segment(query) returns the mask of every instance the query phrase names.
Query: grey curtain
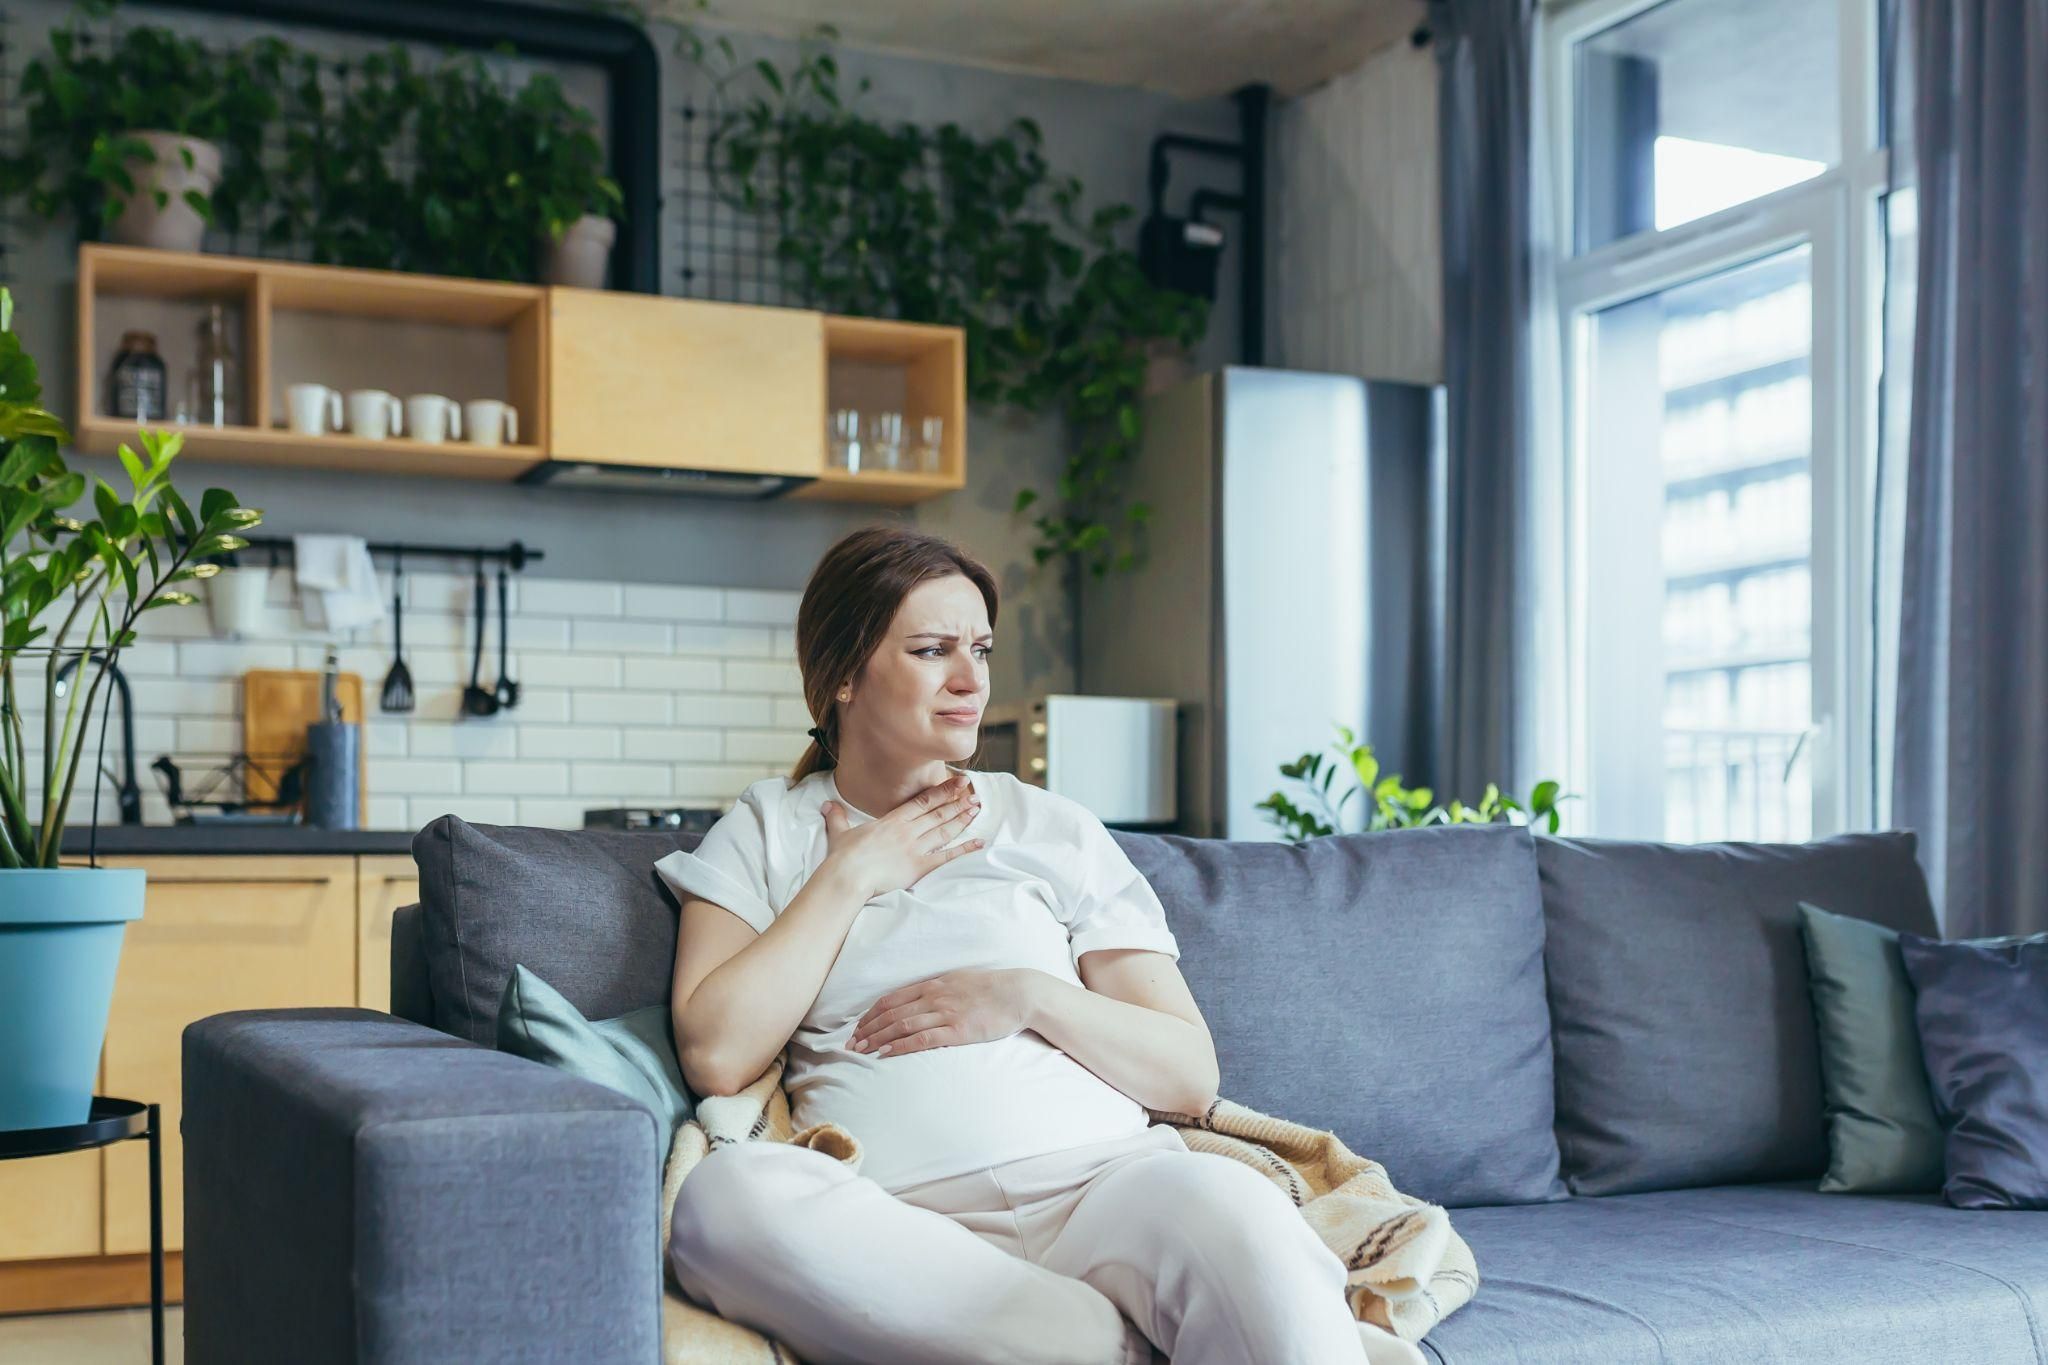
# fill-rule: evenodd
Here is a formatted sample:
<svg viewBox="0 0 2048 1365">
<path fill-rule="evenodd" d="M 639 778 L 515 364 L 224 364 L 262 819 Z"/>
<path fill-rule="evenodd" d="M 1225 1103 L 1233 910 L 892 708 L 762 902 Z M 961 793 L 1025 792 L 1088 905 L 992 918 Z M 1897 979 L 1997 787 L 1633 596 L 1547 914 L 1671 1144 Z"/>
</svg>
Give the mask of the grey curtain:
<svg viewBox="0 0 2048 1365">
<path fill-rule="evenodd" d="M 1529 576 L 1520 571 L 1531 433 L 1529 308 L 1531 293 L 1531 73 L 1535 12 L 1533 0 L 1432 0 L 1430 13 L 1439 67 L 1440 174 L 1447 438 L 1441 565 L 1440 701 L 1430 775 L 1439 792 L 1474 800 L 1489 780 L 1522 786 L 1528 777 L 1517 772 L 1520 632 L 1533 613 L 1519 595 Z"/>
<path fill-rule="evenodd" d="M 2048 930 L 2048 73 L 2048 0 L 1897 0 L 1912 61 L 1890 63 L 1902 86 L 1889 92 L 1897 112 L 1912 122 L 1918 203 L 1917 301 L 1904 506 L 1893 821 L 1921 832 L 1923 857 L 1950 937 Z"/>
</svg>

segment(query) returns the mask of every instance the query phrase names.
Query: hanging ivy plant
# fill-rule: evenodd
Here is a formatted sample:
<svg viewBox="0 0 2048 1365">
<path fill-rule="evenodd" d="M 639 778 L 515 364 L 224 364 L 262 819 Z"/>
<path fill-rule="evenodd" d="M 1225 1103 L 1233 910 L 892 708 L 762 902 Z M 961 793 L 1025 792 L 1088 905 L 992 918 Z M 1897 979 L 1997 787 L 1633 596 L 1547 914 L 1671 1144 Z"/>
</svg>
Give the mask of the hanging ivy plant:
<svg viewBox="0 0 2048 1365">
<path fill-rule="evenodd" d="M 1142 439 L 1142 395 L 1148 349 L 1161 342 L 1186 349 L 1199 341 L 1208 319 L 1206 301 L 1152 286 L 1118 236 L 1134 211 L 1122 203 L 1084 210 L 1082 184 L 1048 165 L 1038 124 L 1023 118 L 986 137 L 949 122 L 935 128 L 869 117 L 856 106 L 867 80 L 846 92 L 824 29 L 787 65 L 740 61 L 730 41 L 685 33 L 683 49 L 716 84 L 720 112 L 708 142 L 714 192 L 735 208 L 773 224 L 777 258 L 793 291 L 826 311 L 959 326 L 965 332 L 968 387 L 973 400 L 1064 416 L 1076 441 L 1057 484 L 1058 507 L 1037 513 L 1034 562 L 1072 555 L 1096 577 L 1135 566 L 1150 507 L 1124 498 L 1120 472 Z M 1041 503 L 1039 490 L 1024 488 L 1015 497 L 1018 515 Z"/>
</svg>

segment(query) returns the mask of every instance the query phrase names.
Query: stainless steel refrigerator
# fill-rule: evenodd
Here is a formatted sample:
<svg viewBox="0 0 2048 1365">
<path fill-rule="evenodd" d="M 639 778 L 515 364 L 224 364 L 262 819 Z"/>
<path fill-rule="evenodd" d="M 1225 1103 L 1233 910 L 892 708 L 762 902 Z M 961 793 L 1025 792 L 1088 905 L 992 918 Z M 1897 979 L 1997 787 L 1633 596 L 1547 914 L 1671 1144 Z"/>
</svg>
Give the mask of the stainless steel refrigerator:
<svg viewBox="0 0 2048 1365">
<path fill-rule="evenodd" d="M 1374 745 L 1386 771 L 1426 777 L 1430 764 L 1440 640 L 1443 390 L 1327 374 L 1229 367 L 1189 380 L 1147 401 L 1145 437 L 1129 468 L 1129 496 L 1152 507 L 1141 566 L 1080 585 L 1079 692 L 1178 698 L 1178 832 L 1208 837 L 1279 838 L 1279 831 L 1255 805 L 1277 789 L 1299 796 L 1278 765 L 1329 745 L 1340 722 Z M 1360 801 L 1354 797 L 1344 814 L 1355 821 Z"/>
</svg>

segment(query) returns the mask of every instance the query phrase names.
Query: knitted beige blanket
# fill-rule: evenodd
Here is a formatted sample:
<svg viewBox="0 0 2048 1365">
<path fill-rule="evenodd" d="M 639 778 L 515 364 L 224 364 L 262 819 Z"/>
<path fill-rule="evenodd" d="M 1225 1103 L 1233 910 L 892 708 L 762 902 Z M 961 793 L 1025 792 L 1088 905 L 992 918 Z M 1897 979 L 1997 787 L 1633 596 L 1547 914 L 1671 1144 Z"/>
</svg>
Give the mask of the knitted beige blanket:
<svg viewBox="0 0 2048 1365">
<path fill-rule="evenodd" d="M 1175 1126 L 1189 1149 L 1231 1156 L 1258 1169 L 1287 1194 L 1317 1233 L 1348 1266 L 1347 1299 L 1356 1317 L 1413 1343 L 1473 1296 L 1479 1284 L 1474 1257 L 1443 1209 L 1397 1191 L 1381 1165 L 1353 1154 L 1336 1136 L 1218 1099 L 1200 1117 L 1148 1111 L 1154 1120 Z M 705 1097 L 675 1136 L 663 1179 L 660 1224 L 666 1267 L 666 1239 L 681 1182 L 711 1150 L 729 1143 L 753 1140 L 792 1142 L 823 1151 L 858 1171 L 863 1149 L 851 1134 L 829 1122 L 795 1131 L 779 1058 L 756 1081 L 736 1095 Z M 789 1348 L 690 1303 L 665 1270 L 664 1365 L 793 1365 L 799 1359 Z"/>
</svg>

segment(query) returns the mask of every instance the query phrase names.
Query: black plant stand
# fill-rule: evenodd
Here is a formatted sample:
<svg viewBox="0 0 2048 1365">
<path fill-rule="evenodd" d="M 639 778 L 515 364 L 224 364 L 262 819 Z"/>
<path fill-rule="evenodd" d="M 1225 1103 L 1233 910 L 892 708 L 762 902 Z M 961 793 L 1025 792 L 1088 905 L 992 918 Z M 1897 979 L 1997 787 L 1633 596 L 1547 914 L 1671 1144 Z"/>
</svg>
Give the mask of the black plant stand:
<svg viewBox="0 0 2048 1365">
<path fill-rule="evenodd" d="M 0 1130 L 0 1161 L 80 1151 L 133 1139 L 147 1139 L 149 1156 L 151 1255 L 152 1365 L 164 1365 L 164 1314 L 160 1117 L 158 1104 L 96 1096 L 91 1101 L 88 1120 L 79 1124 L 33 1129 Z"/>
</svg>

